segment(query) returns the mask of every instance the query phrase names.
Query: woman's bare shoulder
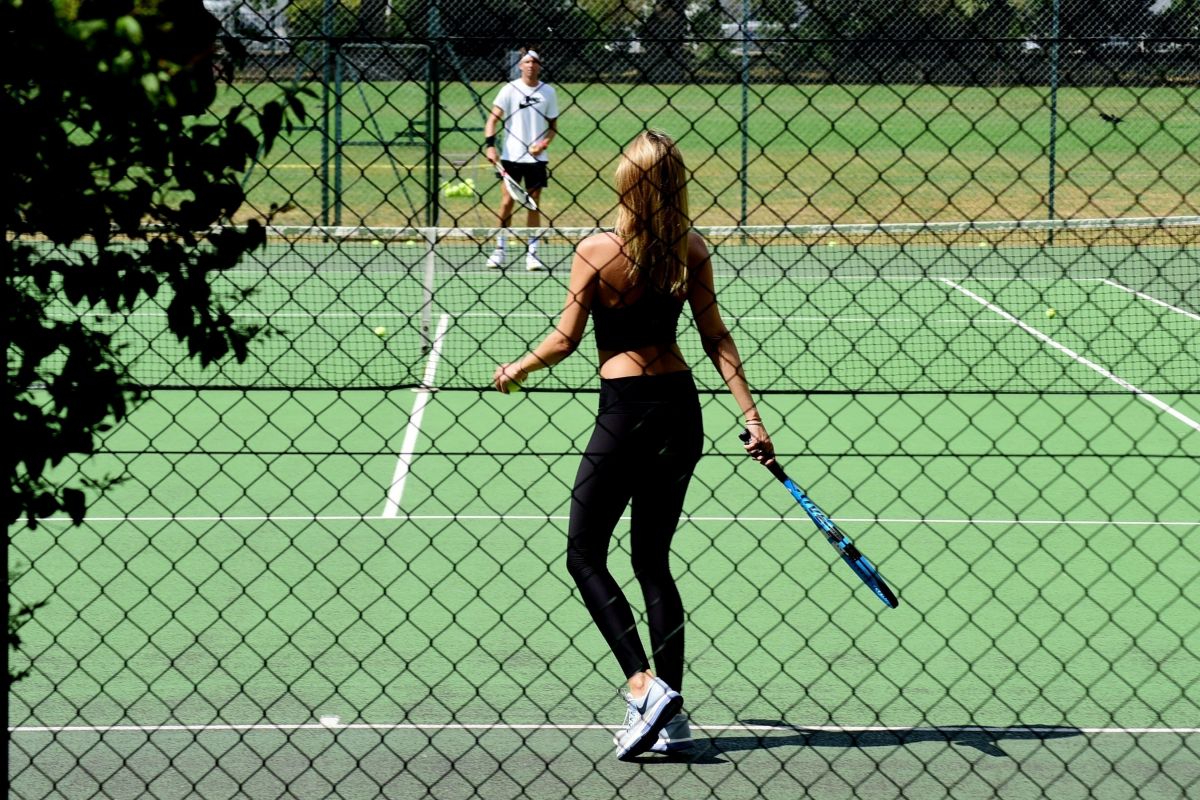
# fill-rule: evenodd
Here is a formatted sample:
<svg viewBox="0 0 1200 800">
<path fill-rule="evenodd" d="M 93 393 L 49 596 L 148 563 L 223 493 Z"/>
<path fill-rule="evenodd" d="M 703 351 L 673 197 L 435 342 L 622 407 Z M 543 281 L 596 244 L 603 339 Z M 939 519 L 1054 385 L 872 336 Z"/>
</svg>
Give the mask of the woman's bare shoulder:
<svg viewBox="0 0 1200 800">
<path fill-rule="evenodd" d="M 588 248 L 597 250 L 607 248 L 614 248 L 618 250 L 621 248 L 622 242 L 621 238 L 613 231 L 602 231 L 588 236 L 581 240 L 578 249 Z"/>
<path fill-rule="evenodd" d="M 709 259 L 709 252 L 706 240 L 702 235 L 693 229 L 689 232 L 688 239 L 688 257 L 689 265 L 693 266 L 697 266 Z"/>
<path fill-rule="evenodd" d="M 614 232 L 601 232 L 589 236 L 581 240 L 576 249 L 577 254 L 584 260 L 595 268 L 600 269 L 621 255 L 622 251 L 622 241 Z"/>
</svg>

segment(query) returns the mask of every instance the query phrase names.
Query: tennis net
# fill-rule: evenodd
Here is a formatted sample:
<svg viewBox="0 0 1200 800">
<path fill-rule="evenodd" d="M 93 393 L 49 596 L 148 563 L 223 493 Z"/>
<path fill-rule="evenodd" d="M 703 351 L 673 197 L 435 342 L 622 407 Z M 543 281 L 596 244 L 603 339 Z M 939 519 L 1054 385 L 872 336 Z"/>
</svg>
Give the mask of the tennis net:
<svg viewBox="0 0 1200 800">
<path fill-rule="evenodd" d="M 1194 277 L 1200 254 L 1200 216 L 1132 219 L 701 228 L 709 245 L 723 315 L 735 337 L 753 385 L 772 392 L 884 392 L 1090 393 L 1129 391 L 1127 383 L 1150 392 L 1200 392 L 1200 302 Z M 272 228 L 266 246 L 214 282 L 228 312 L 241 323 L 265 328 L 246 362 L 202 370 L 166 328 L 166 299 L 150 300 L 126 313 L 96 312 L 112 330 L 135 381 L 150 388 L 363 389 L 421 387 L 472 390 L 487 388 L 496 363 L 514 360 L 551 330 L 564 301 L 574 247 L 597 228 L 512 229 L 504 269 L 487 268 L 498 230 L 482 228 L 302 228 Z M 585 391 L 596 388 L 594 359 L 574 359 L 530 378 L 529 390 Z M 687 329 L 686 311 L 678 333 L 681 347 L 694 367 L 704 361 L 698 337 Z M 526 272 L 525 249 L 536 238 L 546 271 Z M 702 368 L 696 371 L 703 390 L 722 390 L 716 371 Z M 79 313 L 64 301 L 56 314 Z M 590 329 L 581 348 L 593 348 Z"/>
</svg>

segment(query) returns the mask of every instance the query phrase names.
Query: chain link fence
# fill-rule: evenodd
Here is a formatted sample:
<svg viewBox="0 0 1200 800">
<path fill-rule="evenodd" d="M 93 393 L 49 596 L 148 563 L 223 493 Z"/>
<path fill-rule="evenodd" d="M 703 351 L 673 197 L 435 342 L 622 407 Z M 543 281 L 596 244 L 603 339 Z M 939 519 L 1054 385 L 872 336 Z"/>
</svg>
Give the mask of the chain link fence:
<svg viewBox="0 0 1200 800">
<path fill-rule="evenodd" d="M 246 219 L 275 211 L 269 244 L 218 282 L 238 319 L 264 326 L 247 363 L 200 371 L 166 332 L 161 305 L 85 320 L 112 330 L 134 381 L 153 390 L 148 402 L 63 473 L 86 481 L 119 478 L 77 527 L 62 519 L 9 535 L 15 599 L 42 606 L 25 625 L 9 706 L 9 776 L 12 797 L 728 797 L 1188 797 L 1200 792 L 1200 549 L 1200 6 L 1190 0 L 619 3 L 579 0 L 536 6 L 504 0 L 206 2 L 226 29 L 225 49 L 246 54 L 213 112 L 295 81 L 308 87 L 309 122 L 245 174 Z M 691 172 L 692 216 L 709 243 L 722 304 L 784 464 L 878 564 L 902 600 L 898 610 L 882 609 L 763 470 L 742 456 L 734 407 L 692 336 L 679 337 L 702 391 L 707 443 L 676 538 L 673 565 L 689 615 L 685 701 L 696 743 L 684 754 L 629 766 L 612 758 L 621 677 L 563 566 L 570 484 L 594 416 L 596 380 L 586 354 L 536 376 L 515 398 L 488 391 L 494 365 L 517 357 L 554 327 L 576 241 L 613 220 L 612 174 L 623 145 L 648 125 L 676 136 Z M 538 236 L 545 270 L 489 269 L 501 189 L 481 150 L 486 114 L 526 48 L 537 50 L 561 102 L 540 229 L 512 229 L 513 248 Z M 610 561 L 621 584 L 634 588 L 622 522 Z"/>
</svg>

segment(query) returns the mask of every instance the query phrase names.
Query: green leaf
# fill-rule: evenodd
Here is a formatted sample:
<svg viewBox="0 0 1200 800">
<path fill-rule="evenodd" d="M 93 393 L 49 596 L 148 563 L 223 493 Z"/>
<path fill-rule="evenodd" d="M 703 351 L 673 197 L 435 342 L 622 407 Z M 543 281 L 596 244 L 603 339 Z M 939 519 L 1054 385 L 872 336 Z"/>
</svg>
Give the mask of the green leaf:
<svg viewBox="0 0 1200 800">
<path fill-rule="evenodd" d="M 141 85 L 146 96 L 152 100 L 158 100 L 161 89 L 161 84 L 158 75 L 151 73 L 146 73 L 141 78 Z"/>
<path fill-rule="evenodd" d="M 130 43 L 136 45 L 141 45 L 143 38 L 143 34 L 140 22 L 135 17 L 126 15 L 118 18 L 114 24 L 114 31 L 118 37 L 123 38 Z"/>
<path fill-rule="evenodd" d="M 259 120 L 262 136 L 262 146 L 264 152 L 269 152 L 273 146 L 276 138 L 280 131 L 283 119 L 283 107 L 277 102 L 272 101 L 265 105 L 259 114 Z"/>
<path fill-rule="evenodd" d="M 78 489 L 72 488 L 64 488 L 62 491 L 62 505 L 63 509 L 71 518 L 75 525 L 79 525 L 83 522 L 86 511 L 86 498 L 84 492 Z"/>
</svg>

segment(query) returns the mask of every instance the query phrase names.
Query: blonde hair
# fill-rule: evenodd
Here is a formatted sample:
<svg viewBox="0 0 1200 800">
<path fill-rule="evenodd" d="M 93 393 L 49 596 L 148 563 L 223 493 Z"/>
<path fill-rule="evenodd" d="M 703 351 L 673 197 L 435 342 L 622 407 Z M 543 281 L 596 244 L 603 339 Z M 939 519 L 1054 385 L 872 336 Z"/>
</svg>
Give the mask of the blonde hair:
<svg viewBox="0 0 1200 800">
<path fill-rule="evenodd" d="M 615 233 L 623 239 L 624 252 L 631 262 L 627 272 L 632 279 L 645 278 L 653 287 L 675 294 L 681 294 L 687 287 L 688 239 L 691 223 L 688 209 L 686 168 L 675 142 L 665 133 L 648 129 L 637 136 L 625 149 L 615 173 L 619 201 Z"/>
</svg>

